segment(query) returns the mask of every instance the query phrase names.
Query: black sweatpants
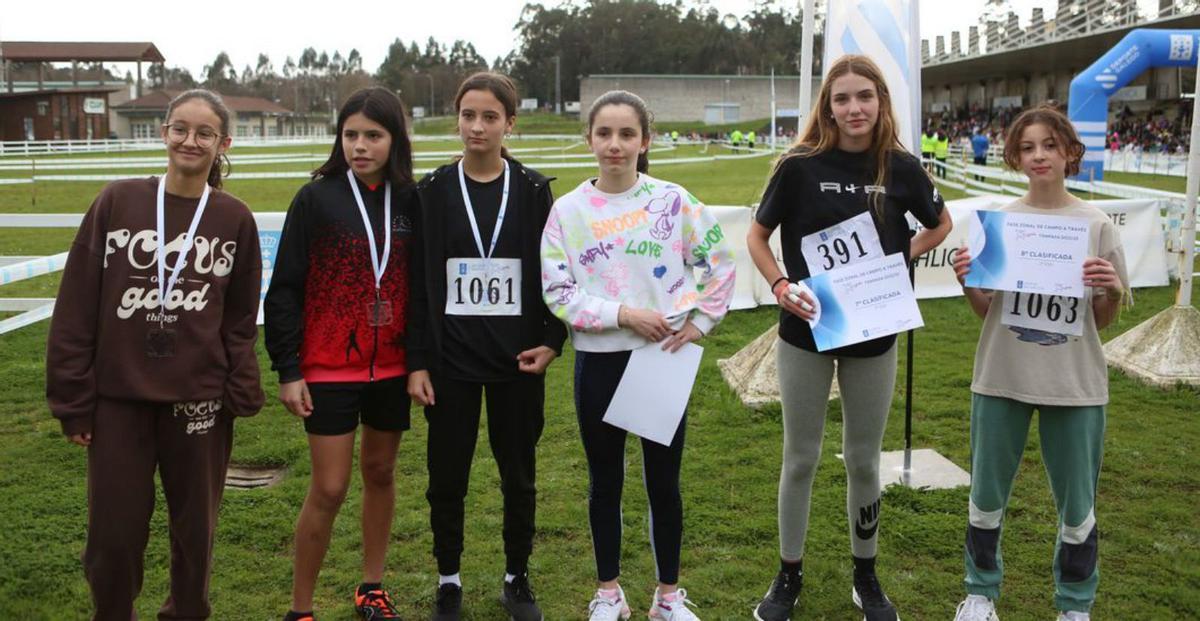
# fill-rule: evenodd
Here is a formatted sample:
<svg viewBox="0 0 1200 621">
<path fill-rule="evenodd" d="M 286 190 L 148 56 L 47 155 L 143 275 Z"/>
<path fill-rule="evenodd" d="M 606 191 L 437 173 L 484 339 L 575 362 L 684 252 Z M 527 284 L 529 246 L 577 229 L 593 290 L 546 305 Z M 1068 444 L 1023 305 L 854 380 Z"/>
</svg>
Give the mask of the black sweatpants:
<svg viewBox="0 0 1200 621">
<path fill-rule="evenodd" d="M 578 421 L 589 468 L 589 516 L 599 581 L 615 580 L 620 574 L 622 527 L 621 501 L 625 470 L 625 448 L 627 432 L 602 421 L 627 365 L 631 351 L 606 353 L 576 352 L 575 395 Z M 679 483 L 686 424 L 686 413 L 669 447 L 645 439 L 641 440 L 643 455 L 643 478 L 649 500 L 651 541 L 658 579 L 663 584 L 678 583 L 683 514 Z"/>
<path fill-rule="evenodd" d="M 435 373 L 431 375 L 436 405 L 424 408 L 428 427 L 427 464 L 429 484 L 426 494 L 430 507 L 430 520 L 434 538 L 433 552 L 441 575 L 458 574 L 464 545 L 464 505 L 479 428 L 482 400 L 486 396 L 489 442 L 499 471 L 504 499 L 503 538 L 505 543 L 506 571 L 515 575 L 526 571 L 535 529 L 536 492 L 535 479 L 535 450 L 544 426 L 544 375 L 523 374 L 514 380 L 490 383 L 460 381 Z"/>
</svg>

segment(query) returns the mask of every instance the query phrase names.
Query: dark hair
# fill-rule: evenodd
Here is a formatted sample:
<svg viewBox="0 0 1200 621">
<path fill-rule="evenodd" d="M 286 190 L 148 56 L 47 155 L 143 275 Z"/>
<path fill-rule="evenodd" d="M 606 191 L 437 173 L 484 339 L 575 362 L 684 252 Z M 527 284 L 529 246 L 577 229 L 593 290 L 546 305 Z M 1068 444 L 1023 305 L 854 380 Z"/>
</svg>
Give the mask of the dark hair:
<svg viewBox="0 0 1200 621">
<path fill-rule="evenodd" d="M 1037 124 L 1045 125 L 1055 140 L 1059 151 L 1066 161 L 1065 175 L 1069 177 L 1078 174 L 1085 150 L 1084 146 L 1071 122 L 1053 102 L 1049 101 L 1024 111 L 1010 125 L 1006 135 L 1003 153 L 1003 161 L 1011 170 L 1020 170 L 1020 141 L 1022 134 L 1027 127 Z"/>
<path fill-rule="evenodd" d="M 638 117 L 643 137 L 648 139 L 652 134 L 653 118 L 643 99 L 632 92 L 621 90 L 612 90 L 603 94 L 592 103 L 588 115 L 586 134 L 590 136 L 596 115 L 603 107 L 611 105 L 626 105 L 632 107 Z M 637 160 L 637 172 L 647 174 L 649 165 L 647 152 L 641 152 Z"/>
<path fill-rule="evenodd" d="M 477 72 L 464 80 L 460 85 L 454 100 L 454 108 L 457 114 L 460 110 L 461 101 L 467 92 L 474 90 L 482 90 L 490 92 L 501 103 L 504 108 L 507 120 L 517 116 L 518 100 L 518 92 L 512 80 L 506 75 L 494 72 Z M 501 156 L 508 158 L 509 154 L 505 146 L 501 145 Z"/>
<path fill-rule="evenodd" d="M 356 91 L 342 104 L 337 120 L 335 138 L 329 159 L 311 174 L 313 179 L 343 175 L 349 168 L 342 146 L 342 134 L 347 118 L 360 112 L 369 119 L 384 127 L 391 135 L 392 141 L 388 158 L 386 179 L 399 187 L 413 183 L 412 160 L 412 151 L 403 104 L 396 94 L 384 87 L 368 87 Z"/>
<path fill-rule="evenodd" d="M 183 92 L 171 100 L 168 106 L 165 118 L 166 123 L 170 123 L 171 116 L 178 106 L 190 100 L 199 99 L 205 102 L 218 117 L 220 121 L 220 138 L 223 139 L 229 135 L 230 111 L 222 99 L 217 93 L 204 89 L 192 89 Z M 222 178 L 228 175 L 232 168 L 227 155 L 218 151 L 209 171 L 207 184 L 219 190 L 222 186 Z"/>
</svg>

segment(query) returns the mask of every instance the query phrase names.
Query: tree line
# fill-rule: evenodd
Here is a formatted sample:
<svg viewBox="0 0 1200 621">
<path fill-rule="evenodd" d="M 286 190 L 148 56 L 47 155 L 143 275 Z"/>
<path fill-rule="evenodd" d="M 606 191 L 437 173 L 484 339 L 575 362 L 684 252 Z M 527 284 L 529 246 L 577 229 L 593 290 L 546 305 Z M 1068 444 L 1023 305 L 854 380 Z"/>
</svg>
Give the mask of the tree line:
<svg viewBox="0 0 1200 621">
<path fill-rule="evenodd" d="M 328 52 L 310 47 L 278 66 L 265 53 L 239 70 L 224 50 L 195 77 L 185 68 L 152 65 L 146 75 L 150 84 L 169 89 L 204 87 L 224 94 L 264 97 L 300 113 L 330 113 L 354 90 L 374 83 L 397 91 L 408 107 L 422 106 L 436 115 L 451 113 L 455 90 L 463 78 L 478 70 L 496 70 L 512 75 L 524 97 L 536 98 L 544 105 L 553 105 L 556 93 L 556 64 L 561 76 L 562 101 L 579 100 L 579 78 L 593 74 L 618 73 L 663 74 L 734 74 L 799 73 L 801 19 L 795 1 L 761 0 L 745 15 L 722 14 L 705 0 L 677 0 L 665 4 L 652 0 L 565 0 L 556 5 L 526 4 L 513 28 L 516 47 L 505 56 L 486 61 L 469 41 L 457 40 L 448 45 L 429 37 L 423 45 L 394 39 L 380 65 L 369 73 L 358 50 Z M 820 35 L 814 43 L 814 67 L 819 67 Z"/>
</svg>

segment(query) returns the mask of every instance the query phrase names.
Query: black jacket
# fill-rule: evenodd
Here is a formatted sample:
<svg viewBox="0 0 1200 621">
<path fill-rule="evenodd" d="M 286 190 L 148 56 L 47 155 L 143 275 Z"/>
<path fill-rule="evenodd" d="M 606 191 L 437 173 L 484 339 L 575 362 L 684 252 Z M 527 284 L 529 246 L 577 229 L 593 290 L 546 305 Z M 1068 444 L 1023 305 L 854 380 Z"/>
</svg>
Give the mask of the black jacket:
<svg viewBox="0 0 1200 621">
<path fill-rule="evenodd" d="M 456 174 L 456 163 L 445 165 L 427 175 L 417 184 L 418 208 L 414 210 L 414 235 L 410 258 L 410 291 L 407 315 L 406 366 L 409 371 L 440 370 L 444 335 L 443 323 L 446 300 L 444 209 L 448 209 L 442 194 L 434 189 L 435 180 Z M 541 285 L 540 243 L 543 229 L 554 201 L 549 185 L 553 179 L 525 167 L 515 159 L 507 158 L 512 172 L 514 197 L 522 208 L 518 210 L 522 252 L 522 307 L 528 310 L 522 315 L 521 340 L 523 350 L 545 345 L 560 354 L 567 335 L 566 326 L 548 310 L 544 301 Z"/>
</svg>

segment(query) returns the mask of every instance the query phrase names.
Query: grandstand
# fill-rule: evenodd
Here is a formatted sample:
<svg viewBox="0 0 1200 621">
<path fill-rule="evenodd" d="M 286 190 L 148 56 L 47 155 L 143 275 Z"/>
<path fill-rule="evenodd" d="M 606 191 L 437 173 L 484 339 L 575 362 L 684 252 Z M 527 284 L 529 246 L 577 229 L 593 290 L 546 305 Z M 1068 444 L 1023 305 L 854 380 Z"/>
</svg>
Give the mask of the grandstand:
<svg viewBox="0 0 1200 621">
<path fill-rule="evenodd" d="M 1040 8 L 1035 8 L 1024 23 L 1003 1 L 991 0 L 978 25 L 969 28 L 964 49 L 961 32 L 950 33 L 948 49 L 945 35 L 936 35 L 932 51 L 928 39 L 922 41 L 922 112 L 926 125 L 945 129 L 954 142 L 969 136 L 974 127 L 984 127 L 997 138 L 1018 109 L 1050 99 L 1066 103 L 1071 80 L 1135 28 L 1200 29 L 1200 2 L 1176 0 L 1158 0 L 1156 10 L 1142 11 L 1135 0 L 1059 0 L 1054 16 L 1046 16 Z M 1175 68 L 1159 68 L 1148 71 L 1114 94 L 1110 101 L 1108 144 L 1126 152 L 1186 153 L 1191 104 L 1184 101 L 1194 88 L 1194 72 Z"/>
</svg>

